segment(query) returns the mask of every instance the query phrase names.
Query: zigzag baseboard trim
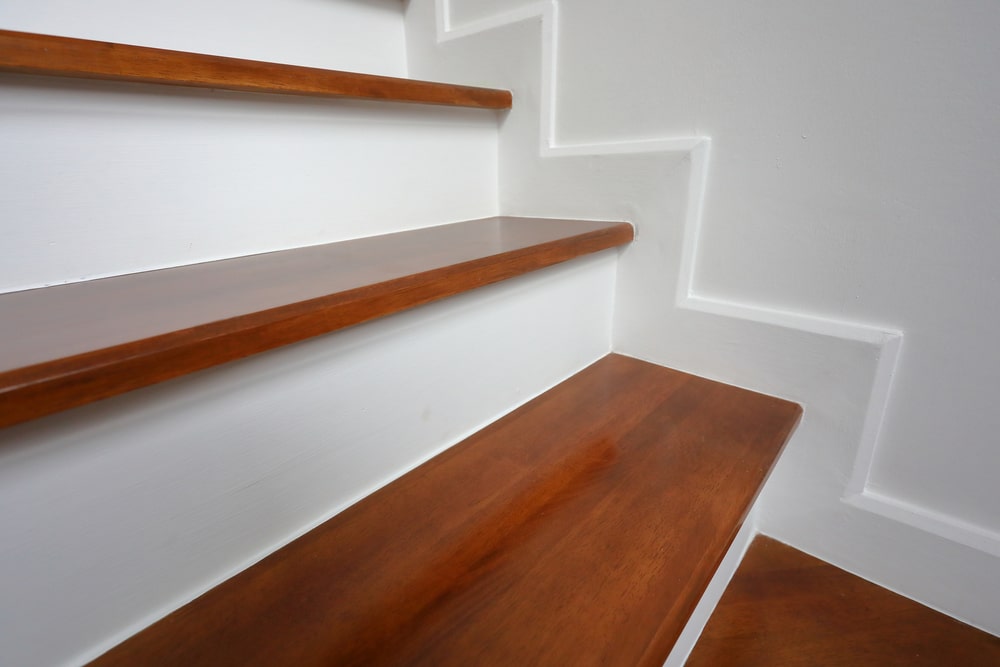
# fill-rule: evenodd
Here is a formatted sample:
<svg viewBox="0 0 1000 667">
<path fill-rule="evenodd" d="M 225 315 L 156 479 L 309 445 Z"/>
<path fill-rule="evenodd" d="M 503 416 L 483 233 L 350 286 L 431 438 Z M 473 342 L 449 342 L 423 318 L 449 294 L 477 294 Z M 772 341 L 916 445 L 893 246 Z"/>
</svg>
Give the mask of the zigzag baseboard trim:
<svg viewBox="0 0 1000 667">
<path fill-rule="evenodd" d="M 878 361 L 850 479 L 844 490 L 843 501 L 854 507 L 880 515 L 955 542 L 995 555 L 1000 557 L 1000 533 L 967 523 L 962 520 L 872 489 L 869 481 L 879 442 L 879 436 L 890 398 L 892 383 L 902 350 L 903 332 L 896 329 L 763 307 L 700 292 L 695 283 L 696 268 L 711 158 L 711 138 L 706 136 L 656 137 L 642 140 L 608 141 L 569 144 L 559 142 L 556 131 L 558 102 L 556 83 L 558 71 L 558 0 L 543 0 L 460 24 L 452 22 L 451 0 L 435 0 L 437 38 L 439 43 L 462 39 L 517 23 L 534 21 L 540 24 L 541 51 L 540 156 L 545 157 L 612 155 L 648 153 L 679 154 L 686 156 L 691 163 L 681 260 L 675 306 L 684 309 L 872 345 L 878 349 Z"/>
</svg>

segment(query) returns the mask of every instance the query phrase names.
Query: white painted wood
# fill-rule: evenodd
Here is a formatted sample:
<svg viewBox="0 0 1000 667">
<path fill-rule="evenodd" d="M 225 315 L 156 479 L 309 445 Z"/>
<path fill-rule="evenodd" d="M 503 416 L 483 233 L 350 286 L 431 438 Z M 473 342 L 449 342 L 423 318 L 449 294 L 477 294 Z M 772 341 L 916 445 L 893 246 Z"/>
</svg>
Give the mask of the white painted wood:
<svg viewBox="0 0 1000 667">
<path fill-rule="evenodd" d="M 187 91 L 173 88 L 68 81 L 28 76 L 3 76 L 0 103 L 0 170 L 2 212 L 0 290 L 6 291 L 322 243 L 490 215 L 496 212 L 496 114 L 469 109 L 442 109 L 423 106 Z"/>
<path fill-rule="evenodd" d="M 994 482 L 1000 451 L 990 445 L 1000 424 L 990 405 L 996 371 L 992 332 L 998 319 L 983 307 L 994 299 L 999 193 L 994 149 L 1000 141 L 989 111 L 1000 100 L 998 78 L 985 64 L 996 58 L 997 44 L 986 26 L 995 24 L 997 8 L 983 1 L 954 10 L 926 3 L 893 2 L 874 11 L 866 4 L 778 3 L 763 10 L 734 2 L 496 3 L 496 13 L 465 24 L 435 14 L 429 1 L 411 1 L 407 15 L 411 71 L 487 79 L 493 85 L 512 87 L 519 103 L 503 123 L 500 146 L 500 208 L 504 213 L 627 218 L 637 223 L 638 241 L 622 256 L 616 304 L 615 348 L 627 354 L 796 400 L 807 407 L 801 426 L 761 500 L 761 529 L 781 540 L 993 632 L 1000 632 L 1000 563 L 993 555 L 1000 518 L 1000 488 Z M 451 12 L 462 0 L 436 0 L 438 14 Z M 962 118 L 948 133 L 937 131 L 942 118 Z M 438 34 L 439 46 L 412 36 Z"/>
<path fill-rule="evenodd" d="M 82 663 L 218 583 L 442 449 L 458 441 L 609 352 L 616 252 L 608 251 L 438 303 L 88 406 L 0 431 L 0 663 L 22 667 Z"/>
<path fill-rule="evenodd" d="M 752 508 L 715 573 L 713 577 L 673 647 L 663 667 L 683 667 L 695 646 L 724 592 L 740 565 L 748 548 L 757 534 L 756 525 L 756 509 Z"/>
</svg>

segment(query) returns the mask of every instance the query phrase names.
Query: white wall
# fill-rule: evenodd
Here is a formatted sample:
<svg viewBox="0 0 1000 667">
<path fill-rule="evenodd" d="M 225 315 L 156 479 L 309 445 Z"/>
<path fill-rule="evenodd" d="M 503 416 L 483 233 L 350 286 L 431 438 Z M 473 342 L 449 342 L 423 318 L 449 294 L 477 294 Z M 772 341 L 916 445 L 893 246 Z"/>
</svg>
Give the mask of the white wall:
<svg viewBox="0 0 1000 667">
<path fill-rule="evenodd" d="M 872 486 L 1000 533 L 999 450 L 994 446 L 1000 415 L 990 408 L 1000 361 L 993 338 L 1000 312 L 990 306 L 1000 285 L 1000 227 L 995 223 L 1000 209 L 997 108 L 1000 103 L 1000 48 L 993 31 L 1000 22 L 1000 7 L 991 2 L 786 2 L 760 4 L 679 2 L 567 3 L 563 11 L 560 130 L 564 139 L 627 133 L 640 136 L 669 132 L 710 135 L 714 141 L 711 172 L 696 282 L 704 293 L 850 321 L 890 325 L 906 332 L 905 352 L 873 473 Z"/>
<path fill-rule="evenodd" d="M 1000 452 L 993 444 L 1000 422 L 989 404 L 999 363 L 990 333 L 1000 321 L 993 297 L 998 284 L 998 170 L 1000 80 L 993 67 L 1000 49 L 993 34 L 1000 12 L 993 2 L 771 3 L 669 1 L 494 3 L 492 11 L 466 0 L 411 0 L 407 22 L 411 74 L 475 78 L 514 88 L 515 108 L 501 126 L 500 203 L 502 212 L 633 219 L 639 240 L 622 255 L 616 306 L 615 348 L 626 353 L 799 401 L 806 416 L 761 499 L 759 519 L 762 531 L 986 629 L 1000 634 L 1000 487 L 994 483 Z M 437 45 L 414 38 L 434 34 Z"/>
</svg>

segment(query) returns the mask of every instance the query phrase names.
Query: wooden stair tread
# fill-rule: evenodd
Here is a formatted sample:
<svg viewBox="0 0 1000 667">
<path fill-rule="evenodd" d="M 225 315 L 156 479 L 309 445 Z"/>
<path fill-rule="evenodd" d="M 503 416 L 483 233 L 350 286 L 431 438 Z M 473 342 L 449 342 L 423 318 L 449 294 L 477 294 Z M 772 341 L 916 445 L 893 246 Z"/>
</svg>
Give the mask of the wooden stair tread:
<svg viewBox="0 0 1000 667">
<path fill-rule="evenodd" d="M 801 413 L 798 405 L 617 355 L 609 356 L 382 489 L 106 653 L 96 665 L 503 665 L 657 665 L 662 663 L 736 533 L 743 518 Z"/>
<path fill-rule="evenodd" d="M 688 667 L 849 667 L 865 665 L 912 667 L 954 665 L 985 667 L 1000 665 L 1000 639 L 772 539 L 757 536 L 705 628 L 687 663 Z"/>
<path fill-rule="evenodd" d="M 362 98 L 414 103 L 494 109 L 511 109 L 512 98 L 510 91 L 322 69 L 89 40 L 4 30 L 0 30 L 0 71 L 67 77 L 161 84 L 291 95 Z"/>
<path fill-rule="evenodd" d="M 315 246 L 0 295 L 0 427 L 80 405 L 410 308 L 587 254 L 624 244 L 634 237 L 631 225 L 622 223 L 498 217 Z"/>
</svg>

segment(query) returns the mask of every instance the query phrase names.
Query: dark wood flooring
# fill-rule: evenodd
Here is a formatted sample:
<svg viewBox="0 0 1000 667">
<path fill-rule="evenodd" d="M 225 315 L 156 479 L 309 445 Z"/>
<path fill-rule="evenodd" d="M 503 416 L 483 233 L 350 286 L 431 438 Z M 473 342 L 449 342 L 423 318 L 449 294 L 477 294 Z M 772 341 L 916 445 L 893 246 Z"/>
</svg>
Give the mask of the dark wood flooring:
<svg viewBox="0 0 1000 667">
<path fill-rule="evenodd" d="M 762 666 L 773 667 L 891 666 L 1000 667 L 1000 639 L 967 625 L 764 536 L 755 539 L 687 663 L 688 667 Z"/>
</svg>

